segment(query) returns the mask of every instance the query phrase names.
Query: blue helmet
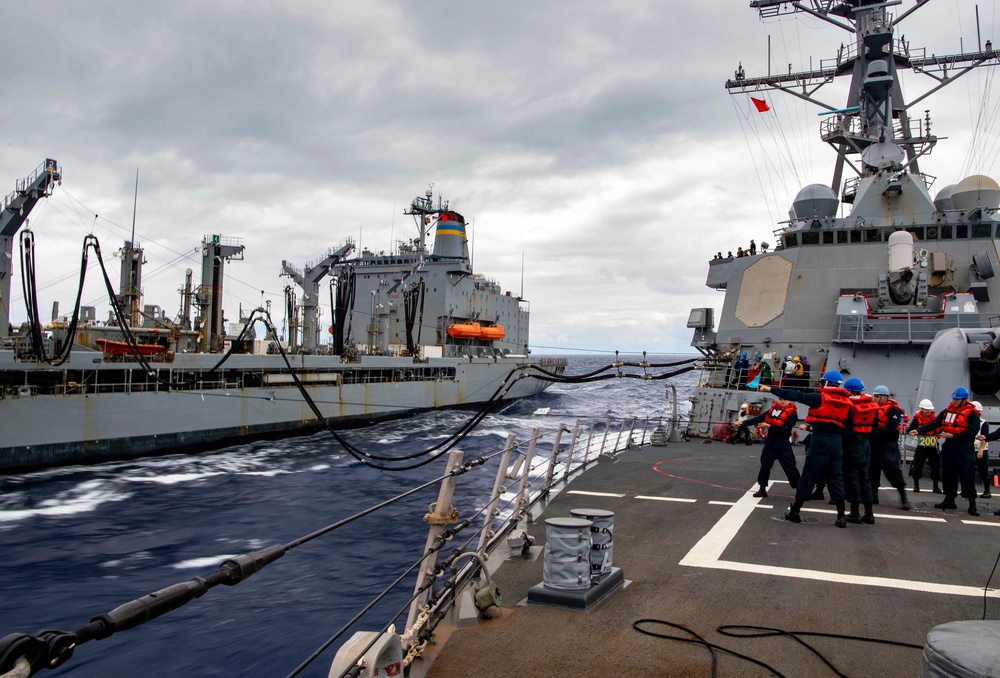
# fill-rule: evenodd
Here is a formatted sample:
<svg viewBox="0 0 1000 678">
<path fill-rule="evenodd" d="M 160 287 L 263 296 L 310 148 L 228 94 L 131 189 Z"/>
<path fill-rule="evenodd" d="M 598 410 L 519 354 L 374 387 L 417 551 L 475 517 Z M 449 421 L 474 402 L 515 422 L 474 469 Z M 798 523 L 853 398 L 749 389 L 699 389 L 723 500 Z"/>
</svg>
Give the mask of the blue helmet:
<svg viewBox="0 0 1000 678">
<path fill-rule="evenodd" d="M 862 393 L 865 387 L 862 381 L 855 377 L 853 377 L 846 380 L 843 384 L 843 388 L 848 391 L 854 393 Z"/>
<path fill-rule="evenodd" d="M 952 399 L 956 400 L 961 399 L 966 399 L 970 398 L 970 393 L 966 388 L 962 387 L 957 387 L 952 394 Z"/>
<path fill-rule="evenodd" d="M 882 385 L 877 385 L 871 394 L 876 395 L 881 395 L 890 396 L 890 391 L 886 386 Z"/>
<path fill-rule="evenodd" d="M 822 378 L 822 381 L 835 385 L 839 385 L 843 382 L 843 378 L 840 372 L 835 370 L 830 370 L 825 373 Z"/>
</svg>

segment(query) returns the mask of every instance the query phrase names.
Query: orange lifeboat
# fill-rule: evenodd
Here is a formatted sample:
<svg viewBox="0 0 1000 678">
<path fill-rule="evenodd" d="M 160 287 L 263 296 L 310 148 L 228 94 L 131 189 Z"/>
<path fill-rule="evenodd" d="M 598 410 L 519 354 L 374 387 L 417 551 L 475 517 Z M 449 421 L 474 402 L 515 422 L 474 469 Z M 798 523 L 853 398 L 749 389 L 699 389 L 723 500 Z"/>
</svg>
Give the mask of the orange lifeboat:
<svg viewBox="0 0 1000 678">
<path fill-rule="evenodd" d="M 447 334 L 451 337 L 458 339 L 479 339 L 481 332 L 481 327 L 479 323 L 471 322 L 469 323 L 460 323 L 449 325 L 447 329 Z"/>
<path fill-rule="evenodd" d="M 131 356 L 136 352 L 143 356 L 149 356 L 164 352 L 167 349 L 163 346 L 155 344 L 137 344 L 130 346 L 129 342 L 125 342 L 103 339 L 96 339 L 95 342 L 107 356 Z"/>
<path fill-rule="evenodd" d="M 482 327 L 480 334 L 480 338 L 487 341 L 491 341 L 503 339 L 505 336 L 505 332 L 503 326 L 499 325 L 490 326 Z"/>
</svg>

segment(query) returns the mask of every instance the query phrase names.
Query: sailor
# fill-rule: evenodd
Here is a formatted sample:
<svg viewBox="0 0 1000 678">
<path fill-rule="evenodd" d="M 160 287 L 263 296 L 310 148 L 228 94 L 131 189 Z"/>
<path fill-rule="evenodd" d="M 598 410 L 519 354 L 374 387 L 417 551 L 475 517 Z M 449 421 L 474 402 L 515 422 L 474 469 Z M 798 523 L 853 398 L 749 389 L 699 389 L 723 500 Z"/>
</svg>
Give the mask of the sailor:
<svg viewBox="0 0 1000 678">
<path fill-rule="evenodd" d="M 793 366 L 794 388 L 803 389 L 808 389 L 808 384 L 805 375 L 805 371 L 802 362 L 801 356 L 795 356 L 793 359 Z"/>
<path fill-rule="evenodd" d="M 782 365 L 782 379 L 781 386 L 791 388 L 795 386 L 794 378 L 795 368 L 795 364 L 791 355 L 787 355 Z"/>
<path fill-rule="evenodd" d="M 756 255 L 757 251 L 757 247 L 754 240 L 752 239 L 751 238 L 748 251 L 750 256 Z"/>
<path fill-rule="evenodd" d="M 889 389 L 883 385 L 879 385 L 871 392 L 879 407 L 878 415 L 871 441 L 871 457 L 869 467 L 869 477 L 874 503 L 879 504 L 878 491 L 883 473 L 890 484 L 899 492 L 902 510 L 911 510 L 911 505 L 907 499 L 906 484 L 901 471 L 901 455 L 899 445 L 899 437 L 903 415 L 902 408 L 891 398 Z"/>
<path fill-rule="evenodd" d="M 809 390 L 811 387 L 810 383 L 811 379 L 811 367 L 807 355 L 801 355 L 801 363 L 803 371 L 802 380 L 802 387 Z"/>
<path fill-rule="evenodd" d="M 848 523 L 875 523 L 872 509 L 873 499 L 868 474 L 871 447 L 870 443 L 878 413 L 880 408 L 872 396 L 864 393 L 864 384 L 859 378 L 851 377 L 844 382 L 843 388 L 851 394 L 849 398 L 853 411 L 853 429 L 843 433 L 843 444 L 844 448 L 843 469 L 846 499 L 850 502 L 850 513 L 847 518 Z M 863 518 L 859 510 L 861 504 L 865 505 Z"/>
<path fill-rule="evenodd" d="M 747 445 L 752 445 L 751 436 L 749 428 L 743 424 L 750 418 L 748 401 L 741 404 L 738 417 L 733 423 L 736 428 L 735 435 L 729 438 L 729 444 L 735 444 L 738 439 L 743 441 Z"/>
<path fill-rule="evenodd" d="M 770 392 L 780 398 L 802 403 L 809 407 L 806 422 L 812 425 L 812 436 L 793 503 L 785 513 L 786 520 L 801 523 L 800 510 L 805 501 L 809 499 L 820 476 L 825 474 L 830 494 L 837 507 L 836 527 L 846 528 L 845 506 L 842 467 L 843 454 L 842 431 L 850 431 L 852 426 L 852 408 L 846 391 L 840 387 L 844 377 L 838 372 L 832 369 L 822 376 L 819 393 L 805 393 L 792 389 L 761 386 L 760 390 L 765 393 Z"/>
<path fill-rule="evenodd" d="M 980 498 L 991 498 L 991 477 L 989 466 L 988 442 L 1000 439 L 1000 428 L 991 434 L 989 431 L 989 424 L 983 419 L 980 430 L 980 434 L 977 436 L 976 455 L 976 467 L 981 480 L 984 486 L 984 492 L 980 494 Z M 982 417 L 982 405 L 974 400 L 972 403 Z"/>
<path fill-rule="evenodd" d="M 760 375 L 760 384 L 769 385 L 771 384 L 773 379 L 771 367 L 767 361 L 763 359 L 762 355 L 759 353 L 755 355 L 759 365 Z"/>
<path fill-rule="evenodd" d="M 920 492 L 919 482 L 922 477 L 924 464 L 928 463 L 933 486 L 932 491 L 936 493 L 942 493 L 939 485 L 940 475 L 940 459 L 938 449 L 938 437 L 940 430 L 934 430 L 928 434 L 919 436 L 917 445 L 911 464 L 909 473 L 913 480 L 913 492 Z M 936 414 L 933 403 L 928 399 L 922 399 L 919 404 L 919 408 L 907 428 L 907 432 L 914 431 L 919 427 L 928 424 L 935 418 Z"/>
<path fill-rule="evenodd" d="M 976 504 L 974 440 L 981 427 L 981 418 L 969 401 L 969 391 L 962 386 L 953 390 L 951 403 L 929 423 L 909 432 L 911 436 L 928 434 L 940 428 L 944 441 L 941 446 L 942 481 L 945 499 L 934 507 L 941 509 L 956 509 L 955 500 L 959 483 L 961 483 L 962 496 L 969 500 L 968 514 L 975 516 L 979 515 Z"/>
<path fill-rule="evenodd" d="M 749 368 L 749 363 L 746 352 L 739 353 L 739 355 L 733 366 L 735 373 L 736 381 L 735 386 L 738 388 L 743 388 L 747 382 L 747 376 Z"/>
<path fill-rule="evenodd" d="M 790 436 L 798 421 L 796 406 L 788 400 L 779 398 L 770 408 L 761 414 L 733 423 L 746 429 L 750 426 L 756 425 L 762 430 L 765 437 L 760 459 L 760 468 L 757 479 L 760 489 L 752 496 L 760 498 L 768 496 L 766 490 L 775 460 L 779 462 L 792 488 L 796 490 L 800 476 L 790 442 Z"/>
</svg>

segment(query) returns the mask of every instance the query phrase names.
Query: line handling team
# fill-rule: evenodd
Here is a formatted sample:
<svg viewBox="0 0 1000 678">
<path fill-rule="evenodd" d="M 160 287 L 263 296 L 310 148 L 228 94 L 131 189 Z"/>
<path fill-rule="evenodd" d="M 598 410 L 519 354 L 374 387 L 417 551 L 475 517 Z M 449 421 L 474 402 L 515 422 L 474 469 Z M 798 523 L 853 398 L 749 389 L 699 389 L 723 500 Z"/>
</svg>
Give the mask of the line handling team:
<svg viewBox="0 0 1000 678">
<path fill-rule="evenodd" d="M 800 509 L 808 499 L 823 499 L 822 486 L 828 488 L 831 501 L 837 508 L 836 527 L 845 528 L 848 523 L 875 523 L 872 506 L 879 503 L 878 490 L 882 474 L 899 493 L 902 510 L 911 510 L 901 466 L 899 435 L 904 429 L 905 414 L 885 385 L 879 385 L 868 395 L 860 378 L 844 379 L 839 371 L 829 370 L 822 376 L 817 393 L 761 384 L 758 391 L 776 396 L 777 400 L 758 415 L 733 422 L 745 436 L 753 425 L 765 436 L 755 497 L 765 497 L 773 463 L 778 462 L 796 494 L 784 517 L 790 522 L 801 523 Z M 955 509 L 958 493 L 968 501 L 968 514 L 977 516 L 975 475 L 978 470 L 985 488 L 980 498 L 991 497 L 987 442 L 1000 439 L 1000 428 L 991 433 L 981 417 L 981 406 L 971 400 L 967 388 L 957 387 L 947 408 L 936 414 L 932 403 L 925 399 L 905 431 L 919 440 L 910 468 L 914 492 L 918 492 L 925 462 L 929 465 L 934 492 L 944 492 L 943 501 L 934 506 L 939 509 Z M 796 427 L 812 432 L 806 438 L 806 455 L 801 474 L 797 468 L 789 437 Z M 804 424 L 799 425 L 795 402 L 809 407 Z"/>
</svg>

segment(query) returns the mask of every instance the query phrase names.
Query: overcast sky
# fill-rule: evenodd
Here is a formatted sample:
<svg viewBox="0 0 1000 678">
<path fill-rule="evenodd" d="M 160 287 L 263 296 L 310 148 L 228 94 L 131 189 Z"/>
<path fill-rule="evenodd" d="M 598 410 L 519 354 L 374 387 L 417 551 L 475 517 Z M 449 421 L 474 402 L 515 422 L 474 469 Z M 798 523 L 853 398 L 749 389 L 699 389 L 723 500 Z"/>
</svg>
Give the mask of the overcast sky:
<svg viewBox="0 0 1000 678">
<path fill-rule="evenodd" d="M 201 269 L 197 247 L 205 233 L 243 238 L 247 258 L 228 267 L 227 319 L 268 299 L 281 320 L 282 259 L 303 266 L 349 235 L 376 252 L 417 233 L 403 209 L 431 183 L 473 226 L 475 269 L 530 300 L 532 345 L 539 354 L 581 350 L 690 352 L 686 320 L 691 307 L 721 307 L 722 293 L 704 287 L 708 259 L 754 240 L 773 242 L 772 232 L 801 185 L 830 182 L 833 153 L 819 141 L 817 108 L 768 92 L 774 110 L 766 120 L 749 112 L 746 96 L 731 97 L 722 86 L 742 60 L 748 76 L 767 74 L 767 37 L 771 36 L 773 70 L 805 70 L 832 56 L 848 34 L 813 17 L 761 21 L 745 0 L 610 3 L 584 0 L 525 3 L 377 0 L 362 2 L 54 2 L 6 3 L 0 57 L 4 93 L 0 190 L 5 193 L 49 156 L 64 167 L 63 185 L 33 212 L 29 225 L 36 235 L 41 314 L 48 319 L 53 301 L 71 311 L 83 237 L 93 231 L 108 256 L 130 235 L 136 167 L 140 176 L 135 239 L 146 249 L 144 300 L 176 315 L 185 268 Z M 920 168 L 952 184 L 973 170 L 999 176 L 995 151 L 969 160 L 970 123 L 978 114 L 981 88 L 995 69 L 982 70 L 927 100 L 936 134 L 949 137 Z M 967 0 L 932 0 L 901 27 L 908 41 L 941 55 L 975 48 L 975 4 Z M 84 297 L 104 319 L 108 308 L 96 270 L 91 269 Z M 978 3 L 981 40 L 995 36 L 996 0 Z M 14 268 L 11 318 L 25 319 L 18 265 Z M 904 86 L 909 99 L 928 87 L 929 79 L 908 78 Z M 844 93 L 825 87 L 816 96 L 842 106 Z M 108 259 L 116 283 L 118 260 Z M 905 0 L 896 15 L 916 3 Z"/>
</svg>

